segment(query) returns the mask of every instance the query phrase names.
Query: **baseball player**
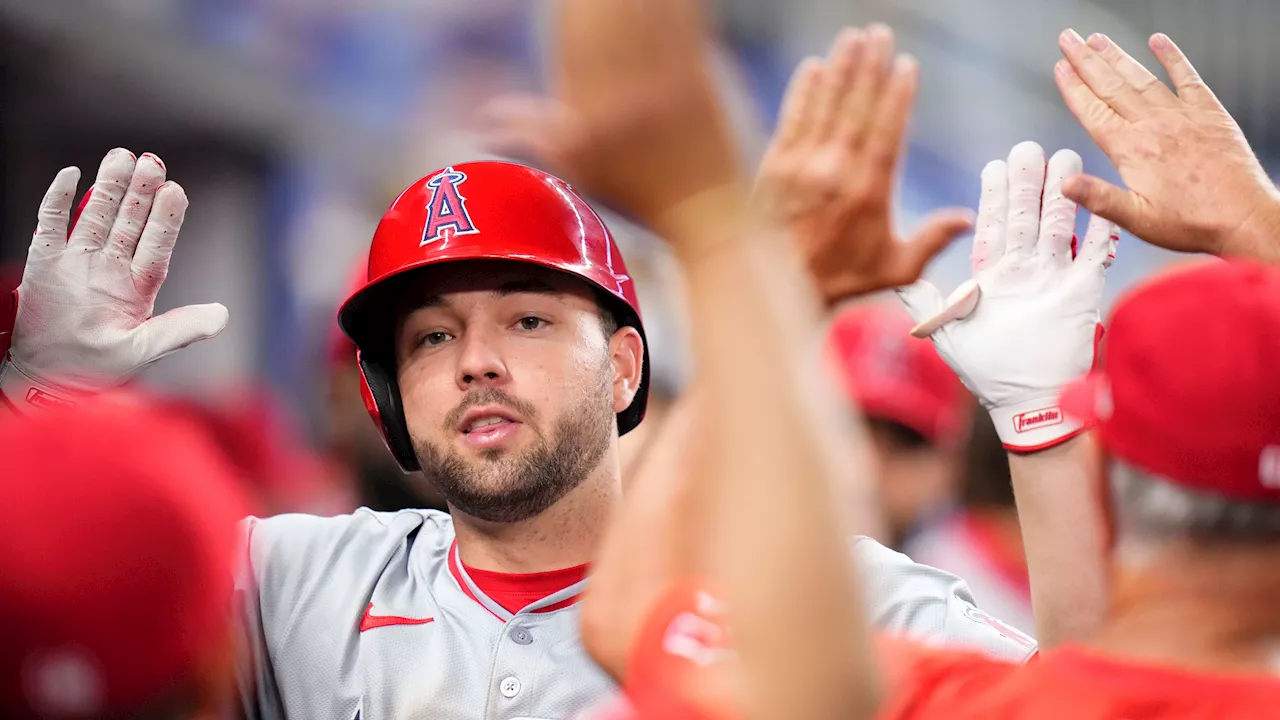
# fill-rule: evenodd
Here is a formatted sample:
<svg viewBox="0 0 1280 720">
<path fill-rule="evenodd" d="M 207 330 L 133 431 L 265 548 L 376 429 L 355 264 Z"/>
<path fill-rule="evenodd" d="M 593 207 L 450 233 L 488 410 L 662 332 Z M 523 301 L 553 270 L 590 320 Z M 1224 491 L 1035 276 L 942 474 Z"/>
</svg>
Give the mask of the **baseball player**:
<svg viewBox="0 0 1280 720">
<path fill-rule="evenodd" d="M 202 429 L 171 408 L 132 398 L 94 401 L 81 408 L 55 410 L 33 418 L 0 417 L 0 666 L 0 716 L 12 720 L 136 718 L 175 720 L 203 717 L 226 706 L 232 678 L 230 619 L 227 604 L 237 537 L 234 527 L 248 506 L 243 493 L 244 481 Z"/>
<path fill-rule="evenodd" d="M 295 515 L 246 521 L 248 549 L 235 592 L 244 638 L 240 684 L 251 717 L 374 718 L 410 716 L 564 718 L 611 694 L 614 684 L 588 657 L 580 641 L 578 598 L 586 588 L 586 571 L 620 499 L 616 437 L 641 421 L 647 385 L 644 337 L 632 283 L 607 230 L 571 187 L 549 175 L 507 163 L 465 163 L 436 171 L 410 186 L 392 203 L 373 238 L 367 284 L 344 304 L 339 320 L 358 348 L 366 403 L 393 456 L 407 470 L 417 469 L 447 497 L 453 515 L 415 510 L 324 518 Z M 219 331 L 228 318 L 221 305 L 187 307 L 149 318 L 187 201 L 152 155 L 108 154 L 78 222 L 67 236 L 77 172 L 61 171 L 46 198 L 21 289 L 13 347 L 0 376 L 0 390 L 22 412 L 69 401 L 126 378 L 140 366 Z M 672 34 L 667 18 L 690 12 L 687 2 L 650 3 L 628 28 L 598 20 L 636 12 L 626 2 L 563 2 L 562 83 L 565 99 L 594 131 L 576 175 L 666 237 L 690 238 L 679 247 L 696 256 L 716 239 L 700 230 L 737 202 L 725 186 L 742 186 L 705 79 L 695 30 Z M 868 597 L 866 611 L 883 625 L 937 641 L 963 641 L 1018 660 L 1031 651 L 1028 642 L 978 620 L 963 584 L 863 539 L 858 556 L 882 582 Z"/>
</svg>

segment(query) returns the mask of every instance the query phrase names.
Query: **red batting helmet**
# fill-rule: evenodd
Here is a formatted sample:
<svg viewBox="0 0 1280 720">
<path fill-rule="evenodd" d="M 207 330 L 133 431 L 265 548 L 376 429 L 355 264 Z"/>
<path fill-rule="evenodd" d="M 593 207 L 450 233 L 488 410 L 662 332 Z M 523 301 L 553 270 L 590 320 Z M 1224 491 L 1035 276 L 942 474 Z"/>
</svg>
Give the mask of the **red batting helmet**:
<svg viewBox="0 0 1280 720">
<path fill-rule="evenodd" d="M 418 180 L 395 199 L 377 227 L 369 253 L 367 282 L 339 308 L 339 325 L 356 345 L 365 404 L 392 454 L 407 473 L 420 469 L 407 429 L 394 365 L 392 304 L 411 270 L 442 263 L 469 260 L 502 260 L 523 262 L 564 272 L 587 282 L 600 292 L 601 301 L 622 326 L 632 326 L 644 337 L 635 289 L 612 235 L 589 205 L 564 181 L 529 167 L 506 162 L 482 161 L 446 167 Z M 646 340 L 641 384 L 630 406 L 616 415 L 620 434 L 628 432 L 643 420 L 649 385 L 649 360 Z"/>
</svg>

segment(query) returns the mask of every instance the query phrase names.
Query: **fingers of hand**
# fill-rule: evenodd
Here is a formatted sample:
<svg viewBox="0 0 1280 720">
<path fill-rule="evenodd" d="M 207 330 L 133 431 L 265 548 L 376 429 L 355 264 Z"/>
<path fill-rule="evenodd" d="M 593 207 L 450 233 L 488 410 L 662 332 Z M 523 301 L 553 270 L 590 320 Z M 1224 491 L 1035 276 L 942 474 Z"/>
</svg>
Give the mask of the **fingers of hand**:
<svg viewBox="0 0 1280 720">
<path fill-rule="evenodd" d="M 690 85 L 702 82 L 701 74 L 705 65 L 703 35 L 705 20 L 701 3 L 684 0 L 651 0 L 644 2 L 600 2 L 596 0 L 558 0 L 557 5 L 554 73 L 566 100 L 574 107 L 592 112 L 612 110 L 619 98 L 645 97 L 665 86 L 678 95 Z"/>
<path fill-rule="evenodd" d="M 107 245 L 108 253 L 130 263 L 152 207 L 155 195 L 166 179 L 166 169 L 160 158 L 145 152 L 136 162 L 133 174 L 110 233 Z"/>
<path fill-rule="evenodd" d="M 944 304 L 944 299 L 937 287 L 925 280 L 921 279 L 907 286 L 896 288 L 895 292 L 903 303 L 908 313 L 915 322 L 919 323 L 933 316 L 942 311 Z"/>
<path fill-rule="evenodd" d="M 1025 141 L 1012 148 L 1007 162 L 1009 178 L 1009 204 L 1006 236 L 1005 255 L 1028 255 L 1034 250 L 1038 237 L 1045 178 L 1046 162 L 1044 151 L 1036 142 Z"/>
<path fill-rule="evenodd" d="M 1099 54 L 1098 49 L 1105 47 L 1106 42 L 1101 35 L 1092 36 L 1088 44 L 1082 41 L 1078 33 L 1069 29 L 1060 34 L 1059 43 L 1061 51 L 1072 67 L 1098 98 L 1104 102 L 1122 117 L 1130 119 L 1144 115 L 1148 105 L 1135 88 L 1121 76 L 1111 64 Z"/>
<path fill-rule="evenodd" d="M 1146 239 L 1144 221 L 1139 211 L 1139 206 L 1133 193 L 1120 188 L 1099 178 L 1084 173 L 1065 180 L 1062 188 L 1064 195 L 1095 215 L 1103 217 Z"/>
<path fill-rule="evenodd" d="M 913 337 L 920 338 L 928 337 L 948 323 L 963 319 L 972 314 L 976 308 L 981 296 L 981 289 L 979 284 L 974 278 L 964 282 L 943 301 L 939 310 L 932 315 L 920 321 L 910 332 Z"/>
<path fill-rule="evenodd" d="M 839 34 L 831 46 L 826 61 L 826 82 L 820 86 L 822 92 L 813 101 L 814 122 L 811 128 L 817 138 L 825 140 L 834 130 L 839 122 L 838 114 L 844 110 L 844 102 L 856 80 L 862 64 L 862 57 L 865 44 L 864 32 L 857 28 L 845 28 Z"/>
<path fill-rule="evenodd" d="M 75 167 L 67 167 L 58 172 L 41 202 L 38 212 L 38 223 L 32 241 L 32 250 L 41 249 L 57 250 L 66 247 L 71 210 L 75 200 L 75 194 L 81 171 Z"/>
<path fill-rule="evenodd" d="M 230 317 L 226 307 L 216 303 L 179 307 L 147 320 L 138 329 L 141 352 L 141 364 L 145 365 L 199 341 L 214 337 L 225 328 Z"/>
<path fill-rule="evenodd" d="M 775 148 L 783 148 L 789 147 L 800 139 L 811 135 L 815 122 L 814 109 L 825 82 L 825 66 L 821 59 L 814 57 L 807 57 L 797 66 L 788 84 L 781 104 L 778 125 L 772 144 Z"/>
<path fill-rule="evenodd" d="M 1090 220 L 1086 234 L 1080 249 L 1076 264 L 1088 267 L 1099 267 L 1104 270 L 1110 266 L 1115 256 L 1117 244 L 1119 237 L 1119 229 L 1115 224 L 1098 215 L 1093 215 Z"/>
<path fill-rule="evenodd" d="M 1093 34 L 1086 43 L 1112 66 L 1116 72 L 1124 81 L 1141 95 L 1143 99 L 1153 107 L 1159 106 L 1166 107 L 1175 105 L 1176 98 L 1170 90 L 1145 67 L 1104 34 Z"/>
<path fill-rule="evenodd" d="M 150 213 L 133 257 L 132 270 L 135 287 L 143 297 L 153 298 L 166 277 L 171 255 L 188 206 L 188 200 L 182 187 L 175 182 L 167 182 L 156 192 Z"/>
<path fill-rule="evenodd" d="M 866 151 L 870 159 L 887 174 L 886 183 L 890 180 L 904 142 L 907 127 L 918 84 L 918 67 L 914 57 L 901 54 L 896 60 L 875 112 L 875 117 L 867 135 Z"/>
<path fill-rule="evenodd" d="M 1149 39 L 1149 47 L 1168 74 L 1180 98 L 1191 103 L 1204 106 L 1221 107 L 1216 97 L 1204 82 L 1198 72 L 1186 56 L 1168 36 L 1158 32 Z"/>
<path fill-rule="evenodd" d="M 92 249 L 102 248 L 106 241 L 120 208 L 121 201 L 131 180 L 136 163 L 135 157 L 126 150 L 117 147 L 107 154 L 100 165 L 91 196 L 71 231 L 68 245 L 73 248 Z"/>
<path fill-rule="evenodd" d="M 551 98 L 528 95 L 510 95 L 497 98 L 483 106 L 480 115 L 484 127 L 481 131 L 485 148 L 491 152 L 513 158 L 529 160 L 549 171 L 563 174 L 568 160 L 584 140 L 580 124 L 576 123 L 571 112 L 562 104 Z"/>
<path fill-rule="evenodd" d="M 1116 131 L 1122 127 L 1125 121 L 1090 89 L 1075 70 L 1068 60 L 1059 60 L 1055 67 L 1055 81 L 1069 110 L 1097 144 L 1105 151 L 1112 145 L 1112 138 Z"/>
<path fill-rule="evenodd" d="M 1079 175 L 1082 171 L 1082 161 L 1079 155 L 1070 149 L 1059 150 L 1049 161 L 1046 172 L 1037 252 L 1056 264 L 1066 266 L 1072 261 L 1071 245 L 1077 209 L 1076 203 L 1063 195 L 1062 186 L 1065 179 Z"/>
<path fill-rule="evenodd" d="M 893 60 L 894 38 L 891 28 L 878 24 L 868 28 L 860 62 L 853 81 L 843 99 L 839 112 L 839 127 L 837 131 L 849 147 L 859 147 L 875 116 L 875 109 L 881 96 L 881 90 L 887 79 L 887 72 Z"/>
<path fill-rule="evenodd" d="M 996 160 L 987 164 L 982 171 L 981 180 L 982 189 L 971 257 L 971 268 L 975 276 L 988 264 L 997 260 L 1004 254 L 1006 227 L 1009 205 L 1008 166 L 1003 160 Z"/>
</svg>

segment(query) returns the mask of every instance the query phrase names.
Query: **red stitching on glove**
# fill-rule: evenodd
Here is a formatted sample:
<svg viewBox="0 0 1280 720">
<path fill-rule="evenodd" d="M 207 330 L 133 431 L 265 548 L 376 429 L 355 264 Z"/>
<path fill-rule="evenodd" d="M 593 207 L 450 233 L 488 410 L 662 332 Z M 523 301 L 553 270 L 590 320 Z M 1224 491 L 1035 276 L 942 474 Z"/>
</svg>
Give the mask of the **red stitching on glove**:
<svg viewBox="0 0 1280 720">
<path fill-rule="evenodd" d="M 1021 453 L 1030 453 L 1051 448 L 1073 438 L 1089 429 L 1086 425 L 1077 429 L 1066 435 L 1035 446 L 1017 446 L 1006 443 L 1002 443 L 1004 448 L 1009 451 Z"/>
</svg>

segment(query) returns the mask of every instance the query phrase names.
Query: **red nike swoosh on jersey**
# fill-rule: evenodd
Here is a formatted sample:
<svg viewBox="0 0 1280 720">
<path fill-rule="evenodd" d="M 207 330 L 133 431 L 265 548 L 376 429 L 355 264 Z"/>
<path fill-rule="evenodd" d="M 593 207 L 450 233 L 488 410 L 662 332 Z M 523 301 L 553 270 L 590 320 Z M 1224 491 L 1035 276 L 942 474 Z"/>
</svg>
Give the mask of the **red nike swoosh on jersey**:
<svg viewBox="0 0 1280 720">
<path fill-rule="evenodd" d="M 359 631 L 363 632 L 375 628 L 396 625 L 421 625 L 435 621 L 433 617 L 423 618 L 412 618 L 397 616 L 372 616 L 373 603 L 369 603 L 360 623 Z"/>
</svg>

